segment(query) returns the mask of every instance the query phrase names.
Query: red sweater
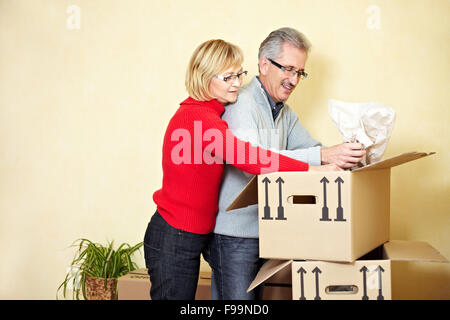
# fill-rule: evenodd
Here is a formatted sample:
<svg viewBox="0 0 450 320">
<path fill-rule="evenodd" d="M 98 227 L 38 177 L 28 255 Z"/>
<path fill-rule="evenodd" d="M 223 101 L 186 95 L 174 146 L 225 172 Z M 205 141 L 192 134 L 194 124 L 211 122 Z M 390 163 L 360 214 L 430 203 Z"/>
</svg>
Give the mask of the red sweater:
<svg viewBox="0 0 450 320">
<path fill-rule="evenodd" d="M 224 168 L 224 161 L 234 165 L 239 169 L 252 174 L 256 174 L 280 171 L 308 171 L 308 164 L 284 156 L 252 145 L 236 138 L 228 128 L 227 123 L 219 118 L 226 108 L 216 100 L 201 102 L 190 97 L 181 103 L 179 108 L 170 121 L 164 137 L 162 161 L 163 173 L 162 188 L 154 193 L 153 198 L 159 212 L 166 222 L 175 228 L 198 234 L 206 234 L 213 231 L 218 207 L 218 200 L 219 190 Z M 242 152 L 245 149 L 245 159 Z"/>
</svg>

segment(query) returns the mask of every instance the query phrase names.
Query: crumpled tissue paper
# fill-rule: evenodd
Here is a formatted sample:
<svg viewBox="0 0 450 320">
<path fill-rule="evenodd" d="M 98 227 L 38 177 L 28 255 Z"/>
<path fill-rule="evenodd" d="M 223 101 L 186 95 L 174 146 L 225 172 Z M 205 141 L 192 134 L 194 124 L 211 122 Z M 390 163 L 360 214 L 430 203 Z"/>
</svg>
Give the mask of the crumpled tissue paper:
<svg viewBox="0 0 450 320">
<path fill-rule="evenodd" d="M 328 108 L 329 114 L 340 132 L 344 142 L 358 142 L 362 144 L 366 150 L 366 156 L 362 163 L 364 166 L 381 160 L 392 132 L 396 114 L 394 109 L 377 102 L 352 103 L 329 99 L 328 104 Z"/>
</svg>

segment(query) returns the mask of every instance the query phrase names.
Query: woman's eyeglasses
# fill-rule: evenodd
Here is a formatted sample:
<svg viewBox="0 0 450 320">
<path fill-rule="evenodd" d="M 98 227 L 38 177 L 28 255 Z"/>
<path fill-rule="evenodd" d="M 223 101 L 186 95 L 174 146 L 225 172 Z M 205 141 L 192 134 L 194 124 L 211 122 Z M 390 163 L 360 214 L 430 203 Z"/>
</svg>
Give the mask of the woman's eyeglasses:
<svg viewBox="0 0 450 320">
<path fill-rule="evenodd" d="M 228 83 L 232 83 L 237 79 L 242 80 L 243 76 L 247 75 L 247 71 L 243 71 L 236 74 L 232 74 L 227 76 L 215 75 L 215 77 L 219 79 Z"/>
</svg>

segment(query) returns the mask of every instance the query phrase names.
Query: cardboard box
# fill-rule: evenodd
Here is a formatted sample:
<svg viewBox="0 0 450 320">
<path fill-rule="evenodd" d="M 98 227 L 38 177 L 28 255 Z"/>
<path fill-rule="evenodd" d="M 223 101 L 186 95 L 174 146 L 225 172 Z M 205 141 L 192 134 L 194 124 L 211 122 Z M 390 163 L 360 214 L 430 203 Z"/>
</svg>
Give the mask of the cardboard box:
<svg viewBox="0 0 450 320">
<path fill-rule="evenodd" d="M 123 276 L 118 279 L 118 300 L 150 300 L 150 295 L 151 281 L 146 268 L 142 268 L 133 271 Z M 211 272 L 200 272 L 195 300 L 211 300 L 211 289 L 210 285 L 211 281 Z"/>
<path fill-rule="evenodd" d="M 146 268 L 135 270 L 123 276 L 118 279 L 118 300 L 150 300 L 150 292 L 151 282 Z M 274 275 L 267 280 L 263 293 L 263 300 L 292 300 L 292 286 L 291 271 L 290 267 L 288 267 Z M 200 272 L 195 300 L 211 300 L 211 272 Z"/>
<path fill-rule="evenodd" d="M 292 300 L 292 280 L 291 265 L 289 265 L 284 268 L 272 276 L 263 283 L 265 283 L 262 296 L 262 300 Z"/>
<path fill-rule="evenodd" d="M 271 260 L 265 263 L 255 278 L 248 290 L 251 290 L 268 278 L 291 265 L 292 287 L 292 299 L 297 300 L 391 300 L 391 261 L 407 261 L 448 262 L 438 251 L 425 242 L 393 240 L 386 243 L 354 262 L 350 263 L 315 261 Z"/>
<path fill-rule="evenodd" d="M 150 289 L 151 285 L 148 274 L 146 269 L 139 269 L 132 271 L 118 279 L 118 283 L 117 287 L 118 293 L 118 300 L 150 300 Z"/>
<path fill-rule="evenodd" d="M 395 166 L 433 154 L 427 153 L 409 152 L 351 171 L 307 172 L 279 172 L 260 175 L 252 179 L 227 210 L 235 209 L 258 203 L 259 235 L 260 257 L 265 258 L 337 261 L 348 262 L 353 261 L 389 240 L 390 206 L 390 169 Z"/>
</svg>

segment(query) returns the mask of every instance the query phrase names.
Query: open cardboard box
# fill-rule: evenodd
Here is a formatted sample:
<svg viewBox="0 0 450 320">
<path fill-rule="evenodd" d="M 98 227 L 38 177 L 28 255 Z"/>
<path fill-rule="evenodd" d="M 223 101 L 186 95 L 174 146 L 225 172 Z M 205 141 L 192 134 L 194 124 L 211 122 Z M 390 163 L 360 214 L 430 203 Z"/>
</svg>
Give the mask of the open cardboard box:
<svg viewBox="0 0 450 320">
<path fill-rule="evenodd" d="M 281 172 L 259 175 L 253 178 L 228 208 L 227 211 L 258 204 L 259 235 L 260 257 L 264 258 L 352 262 L 389 240 L 390 227 L 390 171 L 392 167 L 434 154 L 434 152 L 429 153 L 409 152 L 350 171 L 310 172 Z"/>
<path fill-rule="evenodd" d="M 439 252 L 427 243 L 415 241 L 392 240 L 379 247 L 352 263 L 347 263 L 316 261 L 270 260 L 264 264 L 247 291 L 252 290 L 267 279 L 290 266 L 292 270 L 292 300 L 391 300 L 391 261 L 404 261 L 449 262 Z"/>
</svg>

